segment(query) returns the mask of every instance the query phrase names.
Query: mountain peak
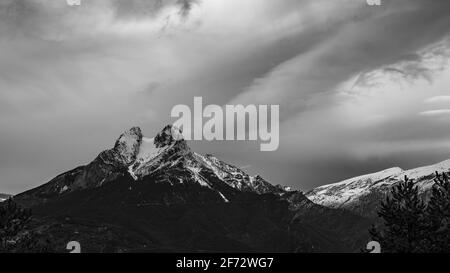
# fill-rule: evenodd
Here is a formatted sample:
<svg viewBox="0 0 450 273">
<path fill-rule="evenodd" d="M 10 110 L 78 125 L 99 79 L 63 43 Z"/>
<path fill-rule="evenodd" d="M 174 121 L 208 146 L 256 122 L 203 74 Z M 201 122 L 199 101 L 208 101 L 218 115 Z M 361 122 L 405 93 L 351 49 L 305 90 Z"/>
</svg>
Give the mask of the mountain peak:
<svg viewBox="0 0 450 273">
<path fill-rule="evenodd" d="M 120 135 L 116 142 L 113 150 L 119 154 L 122 158 L 126 164 L 130 164 L 135 160 L 142 142 L 143 135 L 141 129 L 138 127 L 133 127 Z"/>
<path fill-rule="evenodd" d="M 182 130 L 172 125 L 167 125 L 153 138 L 144 137 L 139 127 L 134 127 L 122 133 L 115 143 L 114 148 L 101 152 L 97 158 L 86 166 L 82 166 L 58 176 L 43 186 L 26 194 L 35 196 L 52 194 L 56 196 L 83 189 L 98 188 L 111 182 L 121 180 L 125 181 L 131 177 L 135 181 L 143 182 L 138 187 L 144 187 L 143 185 L 163 183 L 174 187 L 176 192 L 179 185 L 196 185 L 213 192 L 214 198 L 226 202 L 233 196 L 232 191 L 249 192 L 260 194 L 270 193 L 279 194 L 286 192 L 283 188 L 274 186 L 259 176 L 251 176 L 235 166 L 226 163 L 211 155 L 204 156 L 191 151 L 182 134 Z"/>
<path fill-rule="evenodd" d="M 183 157 L 190 153 L 190 150 L 182 135 L 182 131 L 177 127 L 170 125 L 166 125 L 155 137 L 150 139 L 144 137 L 141 142 L 140 147 L 134 162 L 129 167 L 129 174 L 136 180 L 152 173 L 156 170 L 163 167 L 166 164 L 172 164 L 175 160 L 176 157 Z"/>
<path fill-rule="evenodd" d="M 182 134 L 182 130 L 175 126 L 171 125 L 167 125 L 160 133 L 158 133 L 154 139 L 154 143 L 157 148 L 168 146 L 172 144 L 177 141 L 184 141 L 183 135 Z"/>
</svg>

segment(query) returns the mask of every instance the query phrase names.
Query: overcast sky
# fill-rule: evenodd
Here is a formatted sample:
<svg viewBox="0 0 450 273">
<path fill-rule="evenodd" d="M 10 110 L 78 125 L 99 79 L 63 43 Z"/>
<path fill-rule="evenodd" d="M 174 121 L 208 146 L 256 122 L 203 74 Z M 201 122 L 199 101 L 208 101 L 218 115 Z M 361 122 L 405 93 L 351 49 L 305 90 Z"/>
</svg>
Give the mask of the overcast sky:
<svg viewBox="0 0 450 273">
<path fill-rule="evenodd" d="M 254 174 L 258 173 L 274 184 L 290 185 L 303 190 L 362 174 L 396 166 L 408 168 L 431 164 L 450 158 L 450 69 L 448 62 L 450 55 L 450 0 L 383 0 L 380 7 L 368 6 L 365 0 L 179 0 L 83 0 L 80 7 L 69 7 L 64 0 L 0 0 L 0 192 L 17 193 L 46 182 L 58 174 L 91 161 L 99 152 L 112 146 L 121 132 L 135 125 L 140 126 L 146 135 L 152 136 L 165 125 L 171 123 L 170 112 L 173 106 L 180 103 L 192 105 L 194 96 L 203 96 L 205 104 L 279 104 L 281 112 L 280 149 L 274 152 L 259 152 L 259 143 L 237 142 L 190 143 L 194 150 L 203 153 L 211 153 Z"/>
</svg>

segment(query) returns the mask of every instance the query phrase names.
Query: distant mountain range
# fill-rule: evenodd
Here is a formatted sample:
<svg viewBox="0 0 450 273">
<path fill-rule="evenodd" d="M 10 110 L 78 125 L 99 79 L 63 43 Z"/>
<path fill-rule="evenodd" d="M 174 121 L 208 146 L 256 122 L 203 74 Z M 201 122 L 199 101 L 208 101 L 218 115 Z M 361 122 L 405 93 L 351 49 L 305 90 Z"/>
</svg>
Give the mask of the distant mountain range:
<svg viewBox="0 0 450 273">
<path fill-rule="evenodd" d="M 375 217 L 380 204 L 380 200 L 384 200 L 391 190 L 393 186 L 405 180 L 405 176 L 414 181 L 418 187 L 424 200 L 428 199 L 430 192 L 433 186 L 436 172 L 450 174 L 450 159 L 434 165 L 408 170 L 403 170 L 397 167 L 388 169 L 378 172 L 353 178 L 337 183 L 318 187 L 306 193 L 306 196 L 315 203 L 331 208 L 338 208 L 348 210 L 365 217 Z"/>
<path fill-rule="evenodd" d="M 395 167 L 376 173 L 357 177 L 334 184 L 319 187 L 305 194 L 279 185 L 273 185 L 258 175 L 252 176 L 212 155 L 203 155 L 192 151 L 176 127 L 167 126 L 153 138 L 145 138 L 137 126 L 120 135 L 113 148 L 102 152 L 90 163 L 62 174 L 43 185 L 15 196 L 14 200 L 33 211 L 34 216 L 30 230 L 49 236 L 57 251 L 66 252 L 65 247 L 68 241 L 80 241 L 84 252 L 224 252 L 360 252 L 369 240 L 368 229 L 376 220 L 376 213 L 380 203 L 387 195 L 393 186 L 403 180 L 405 175 L 414 180 L 426 200 L 432 186 L 435 172 L 450 172 L 450 160 L 435 165 L 407 171 Z"/>
<path fill-rule="evenodd" d="M 67 242 L 75 240 L 80 242 L 84 251 L 93 252 L 165 252 L 169 251 L 188 252 L 226 251 L 239 252 L 359 252 L 369 240 L 367 231 L 371 223 L 369 219 L 345 210 L 330 208 L 313 203 L 301 192 L 277 185 L 273 185 L 259 176 L 252 176 L 232 165 L 226 163 L 211 155 L 202 155 L 192 151 L 177 128 L 168 125 L 153 138 L 145 138 L 137 126 L 125 132 L 116 140 L 114 147 L 101 153 L 90 163 L 60 175 L 44 185 L 15 196 L 14 200 L 26 207 L 31 208 L 35 216 L 31 227 L 34 231 L 49 236 L 58 251 L 64 252 Z"/>
</svg>

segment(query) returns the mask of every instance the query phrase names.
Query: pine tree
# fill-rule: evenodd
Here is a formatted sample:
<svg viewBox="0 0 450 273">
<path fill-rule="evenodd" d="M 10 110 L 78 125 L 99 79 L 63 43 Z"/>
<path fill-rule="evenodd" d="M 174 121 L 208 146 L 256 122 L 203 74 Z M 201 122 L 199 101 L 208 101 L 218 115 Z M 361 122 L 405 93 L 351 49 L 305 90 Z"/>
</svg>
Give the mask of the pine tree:
<svg viewBox="0 0 450 273">
<path fill-rule="evenodd" d="M 373 240 L 377 241 L 381 244 L 383 252 L 401 252 L 450 253 L 450 182 L 448 176 L 444 173 L 440 176 L 436 171 L 436 176 L 429 201 L 425 203 L 421 200 L 418 188 L 410 181 L 405 176 L 405 181 L 394 187 L 390 196 L 381 204 L 381 208 L 378 214 L 384 220 L 383 227 L 378 227 L 373 226 L 369 231 Z"/>
<path fill-rule="evenodd" d="M 31 211 L 22 208 L 10 198 L 4 202 L 0 206 L 0 250 L 7 250 L 11 245 L 15 243 L 15 238 L 25 227 L 29 221 L 31 216 Z"/>
<path fill-rule="evenodd" d="M 427 237 L 425 225 L 426 221 L 426 216 L 425 214 L 426 206 L 419 195 L 419 190 L 412 181 L 405 176 L 405 181 L 393 187 L 391 194 L 385 201 L 381 203 L 381 207 L 378 214 L 384 221 L 384 225 L 381 230 L 377 229 L 374 225 L 369 231 L 373 240 L 377 241 L 381 244 L 383 252 L 411 253 L 416 252 L 424 252 L 423 245 Z"/>
<path fill-rule="evenodd" d="M 427 248 L 428 252 L 438 253 L 436 252 L 449 253 L 450 251 L 450 182 L 448 177 L 444 172 L 441 177 L 437 171 L 436 173 L 435 184 L 432 190 L 432 194 L 426 210 L 429 238 Z"/>
<path fill-rule="evenodd" d="M 13 252 L 24 253 L 29 252 L 33 253 L 40 252 L 52 252 L 53 248 L 49 239 L 29 229 L 32 214 L 30 210 L 22 208 L 11 198 L 0 204 L 0 253 L 5 252 Z"/>
</svg>

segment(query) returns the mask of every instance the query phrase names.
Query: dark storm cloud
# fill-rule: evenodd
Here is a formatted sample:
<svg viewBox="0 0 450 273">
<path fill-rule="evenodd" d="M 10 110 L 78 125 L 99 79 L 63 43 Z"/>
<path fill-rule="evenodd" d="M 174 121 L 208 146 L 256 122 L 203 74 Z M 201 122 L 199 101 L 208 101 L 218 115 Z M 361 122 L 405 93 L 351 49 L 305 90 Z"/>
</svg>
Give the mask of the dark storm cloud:
<svg viewBox="0 0 450 273">
<path fill-rule="evenodd" d="M 332 35 L 316 48 L 293 57 L 288 62 L 282 63 L 271 72 L 256 80 L 252 87 L 233 102 L 247 103 L 257 97 L 261 103 L 273 103 L 280 102 L 285 104 L 293 111 L 285 112 L 286 117 L 288 117 L 311 102 L 314 97 L 318 94 L 330 91 L 343 81 L 362 71 L 369 71 L 387 65 L 409 60 L 413 56 L 415 51 L 419 50 L 425 46 L 438 41 L 450 33 L 450 17 L 447 13 L 450 9 L 450 2 L 441 0 L 431 1 L 401 1 L 384 1 L 383 6 L 380 10 L 374 9 L 361 20 L 341 26 L 339 30 Z M 423 70 L 413 70 L 418 67 L 411 66 L 409 71 L 404 71 L 410 76 L 424 75 Z M 361 6 L 357 11 L 364 14 L 369 8 Z M 290 77 L 289 74 L 296 74 L 296 77 Z M 328 28 L 327 24 L 320 27 Z"/>
<path fill-rule="evenodd" d="M 109 14 L 113 15 L 116 20 L 140 20 L 157 16 L 163 10 L 168 7 L 174 7 L 178 9 L 179 14 L 186 18 L 193 6 L 200 2 L 197 0 L 98 0 L 94 1 L 84 0 L 81 5 L 75 8 L 67 5 L 65 0 L 57 0 L 53 1 L 43 0 L 2 0 L 0 4 L 0 32 L 3 38 L 20 35 L 21 34 L 48 39 L 49 38 L 64 36 L 64 34 L 88 33 L 100 25 L 105 23 L 104 21 Z"/>
<path fill-rule="evenodd" d="M 166 6 L 170 6 L 174 5 L 179 7 L 179 13 L 184 17 L 188 17 L 189 13 L 193 6 L 199 2 L 198 0 L 113 0 L 117 16 L 120 18 L 136 18 L 142 17 L 153 16 Z"/>
<path fill-rule="evenodd" d="M 194 148 L 206 153 L 214 153 L 231 163 L 249 167 L 249 172 L 260 173 L 272 182 L 292 185 L 303 189 L 356 175 L 397 165 L 405 168 L 432 163 L 448 157 L 448 120 L 444 110 L 450 109 L 447 98 L 450 72 L 446 63 L 448 59 L 450 19 L 450 2 L 446 0 L 382 0 L 382 7 L 369 7 L 364 0 L 245 0 L 209 0 L 199 1 L 177 0 L 82 0 L 81 7 L 69 7 L 64 0 L 0 0 L 0 138 L 0 191 L 18 192 L 41 183 L 59 173 L 89 161 L 101 150 L 110 147 L 122 130 L 138 124 L 149 137 L 168 123 L 171 107 L 180 103 L 191 105 L 193 96 L 202 95 L 206 103 L 223 104 L 231 102 L 280 104 L 282 114 L 281 139 L 279 152 L 261 154 L 253 143 L 193 143 Z"/>
</svg>

